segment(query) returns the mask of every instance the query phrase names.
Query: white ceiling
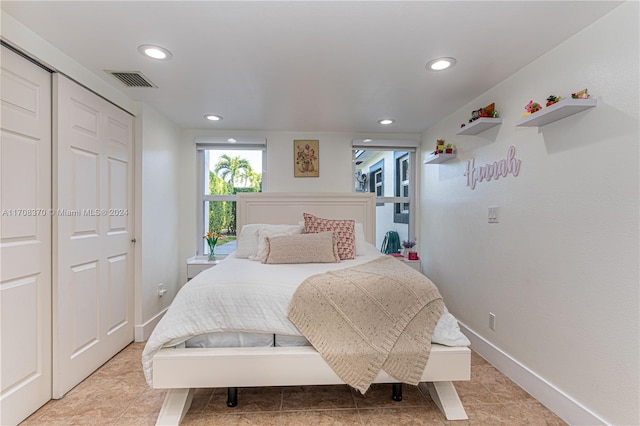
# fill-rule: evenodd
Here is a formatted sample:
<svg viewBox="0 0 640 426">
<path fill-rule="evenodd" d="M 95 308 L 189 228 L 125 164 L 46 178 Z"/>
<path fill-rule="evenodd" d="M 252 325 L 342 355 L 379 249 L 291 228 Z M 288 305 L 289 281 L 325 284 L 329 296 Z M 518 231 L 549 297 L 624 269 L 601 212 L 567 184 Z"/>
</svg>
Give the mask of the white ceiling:
<svg viewBox="0 0 640 426">
<path fill-rule="evenodd" d="M 134 100 L 149 104 L 183 128 L 198 129 L 320 131 L 416 133 L 423 131 L 613 9 L 620 2 L 602 1 L 509 1 L 317 2 L 97 1 L 2 1 L 2 10 L 17 19 L 54 46 Z M 103 70 L 140 71 L 159 88 L 128 88 Z M 140 44 L 158 44 L 172 51 L 173 59 L 165 63 L 143 58 L 136 49 Z M 436 73 L 425 70 L 426 62 L 440 56 L 455 56 L 458 64 L 449 71 Z M 375 122 L 384 116 L 396 119 L 396 124 L 383 128 Z M 202 116 L 212 113 L 225 117 L 218 123 L 208 122 Z"/>
</svg>

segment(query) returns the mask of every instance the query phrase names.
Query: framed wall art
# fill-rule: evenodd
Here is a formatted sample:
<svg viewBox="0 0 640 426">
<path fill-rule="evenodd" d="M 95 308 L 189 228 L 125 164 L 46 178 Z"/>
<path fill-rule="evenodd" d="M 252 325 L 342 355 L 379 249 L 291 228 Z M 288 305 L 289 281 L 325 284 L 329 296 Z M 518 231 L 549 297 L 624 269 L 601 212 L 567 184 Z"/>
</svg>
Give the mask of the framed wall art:
<svg viewBox="0 0 640 426">
<path fill-rule="evenodd" d="M 294 177 L 319 177 L 319 140 L 294 140 Z"/>
</svg>

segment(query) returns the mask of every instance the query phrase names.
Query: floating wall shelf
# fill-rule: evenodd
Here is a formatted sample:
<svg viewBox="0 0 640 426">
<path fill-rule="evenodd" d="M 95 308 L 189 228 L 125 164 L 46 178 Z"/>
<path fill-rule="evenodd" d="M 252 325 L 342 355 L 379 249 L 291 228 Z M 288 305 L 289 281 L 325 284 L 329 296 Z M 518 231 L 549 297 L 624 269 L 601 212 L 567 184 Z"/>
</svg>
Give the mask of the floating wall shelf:
<svg viewBox="0 0 640 426">
<path fill-rule="evenodd" d="M 456 134 L 459 135 L 475 135 L 480 133 L 502 123 L 502 118 L 495 118 L 481 117 L 469 124 L 459 130 Z"/>
<path fill-rule="evenodd" d="M 516 126 L 521 127 L 530 127 L 543 126 L 578 113 L 590 108 L 597 106 L 597 99 L 573 99 L 572 98 L 562 100 L 550 106 L 516 121 Z"/>
<path fill-rule="evenodd" d="M 449 154 L 444 153 L 440 154 L 432 154 L 425 159 L 424 164 L 437 164 L 442 163 L 456 157 L 456 153 Z"/>
</svg>

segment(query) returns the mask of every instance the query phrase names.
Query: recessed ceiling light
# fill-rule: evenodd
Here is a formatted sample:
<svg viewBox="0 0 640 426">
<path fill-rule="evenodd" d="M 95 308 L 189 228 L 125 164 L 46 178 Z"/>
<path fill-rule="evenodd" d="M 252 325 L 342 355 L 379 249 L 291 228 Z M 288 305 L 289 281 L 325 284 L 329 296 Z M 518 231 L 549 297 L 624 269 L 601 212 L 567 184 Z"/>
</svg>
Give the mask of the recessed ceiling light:
<svg viewBox="0 0 640 426">
<path fill-rule="evenodd" d="M 204 116 L 207 120 L 214 121 L 218 121 L 222 120 L 222 116 L 210 114 Z"/>
<path fill-rule="evenodd" d="M 365 143 L 369 143 L 372 142 L 372 139 L 366 138 L 368 139 L 363 139 L 364 144 Z"/>
<path fill-rule="evenodd" d="M 228 137 L 227 142 L 232 143 L 232 144 L 237 142 L 237 140 L 233 138 L 229 138 Z"/>
<path fill-rule="evenodd" d="M 456 59 L 449 57 L 442 57 L 444 58 L 439 58 L 429 61 L 426 65 L 426 69 L 433 71 L 441 71 L 453 67 L 456 63 Z"/>
<path fill-rule="evenodd" d="M 172 58 L 172 54 L 166 49 L 159 46 L 151 45 L 141 45 L 138 47 L 138 51 L 145 56 L 153 59 L 162 60 L 168 60 Z"/>
<path fill-rule="evenodd" d="M 379 124 L 384 125 L 389 125 L 394 123 L 395 121 L 394 119 L 390 119 L 386 118 L 387 119 L 381 119 L 377 121 Z"/>
</svg>

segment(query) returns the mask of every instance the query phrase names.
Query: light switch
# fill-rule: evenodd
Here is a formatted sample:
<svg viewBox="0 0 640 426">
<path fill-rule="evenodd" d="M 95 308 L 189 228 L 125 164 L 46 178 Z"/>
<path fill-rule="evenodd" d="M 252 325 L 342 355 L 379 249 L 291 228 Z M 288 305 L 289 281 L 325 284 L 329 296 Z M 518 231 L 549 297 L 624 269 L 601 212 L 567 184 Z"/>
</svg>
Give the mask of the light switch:
<svg viewBox="0 0 640 426">
<path fill-rule="evenodd" d="M 493 206 L 488 208 L 488 223 L 498 223 L 498 208 L 497 206 Z"/>
</svg>

